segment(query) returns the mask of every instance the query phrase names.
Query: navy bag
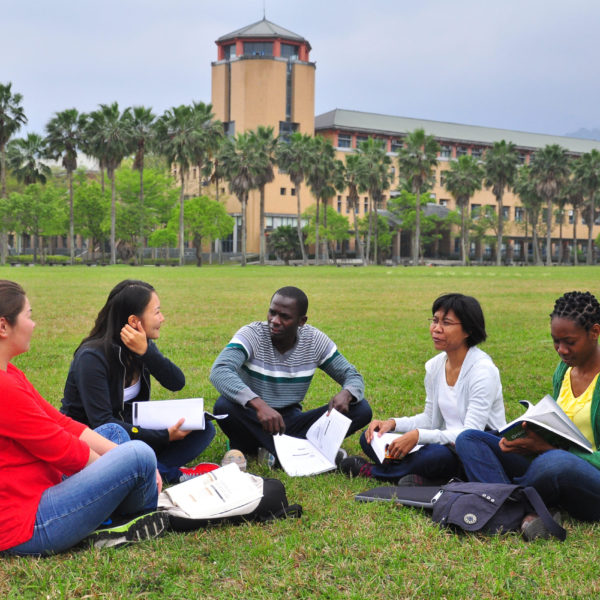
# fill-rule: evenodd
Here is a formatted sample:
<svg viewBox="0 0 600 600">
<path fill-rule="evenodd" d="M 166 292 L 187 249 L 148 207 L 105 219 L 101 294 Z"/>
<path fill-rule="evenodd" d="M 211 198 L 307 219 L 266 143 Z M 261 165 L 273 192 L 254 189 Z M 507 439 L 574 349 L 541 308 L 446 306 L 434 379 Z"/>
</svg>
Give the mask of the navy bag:
<svg viewBox="0 0 600 600">
<path fill-rule="evenodd" d="M 520 530 L 521 524 L 525 516 L 530 513 L 537 513 L 550 533 L 563 542 L 566 537 L 566 532 L 552 517 L 538 493 L 533 487 L 526 487 L 510 484 L 467 482 L 451 482 L 441 487 L 441 492 L 434 501 L 432 519 L 443 526 L 470 532 L 499 533 Z"/>
</svg>

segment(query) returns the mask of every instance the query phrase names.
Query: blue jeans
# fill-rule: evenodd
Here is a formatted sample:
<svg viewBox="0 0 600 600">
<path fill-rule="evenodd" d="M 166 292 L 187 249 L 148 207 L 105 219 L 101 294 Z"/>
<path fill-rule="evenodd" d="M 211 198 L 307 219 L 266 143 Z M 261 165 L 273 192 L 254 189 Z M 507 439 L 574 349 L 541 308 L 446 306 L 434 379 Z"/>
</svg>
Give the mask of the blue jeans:
<svg viewBox="0 0 600 600">
<path fill-rule="evenodd" d="M 156 509 L 158 492 L 156 484 L 156 460 L 153 450 L 142 441 L 128 441 L 112 449 L 85 468 L 44 491 L 38 506 L 33 534 L 29 540 L 6 551 L 10 555 L 49 555 L 64 551 L 78 543 L 112 515 L 119 517 L 128 517 Z M 121 436 L 119 431 L 96 431 L 116 441 L 114 435 Z M 109 424 L 101 427 L 119 427 L 128 439 L 127 432 L 117 425 Z"/>
<path fill-rule="evenodd" d="M 276 455 L 273 439 L 273 435 L 264 431 L 256 416 L 256 411 L 250 407 L 246 407 L 220 396 L 216 402 L 213 410 L 214 414 L 228 414 L 227 418 L 218 421 L 219 425 L 230 441 L 230 447 L 248 454 L 256 454 L 258 447 L 265 447 L 271 454 Z M 285 433 L 290 436 L 304 439 L 308 430 L 313 423 L 327 411 L 327 405 L 303 412 L 300 404 L 296 404 L 289 407 L 277 410 L 283 418 L 286 428 Z M 372 417 L 372 411 L 367 401 L 363 400 L 350 406 L 347 416 L 352 422 L 348 431 L 347 436 L 364 427 L 369 423 Z"/>
<path fill-rule="evenodd" d="M 461 466 L 457 455 L 448 446 L 439 444 L 429 444 L 425 445 L 417 451 L 409 454 L 400 461 L 387 464 L 381 464 L 371 446 L 366 440 L 366 435 L 364 431 L 360 438 L 360 443 L 364 452 L 374 463 L 371 470 L 371 476 L 379 480 L 393 482 L 408 474 L 416 474 L 429 479 L 443 479 L 448 480 L 461 474 Z"/>
<path fill-rule="evenodd" d="M 499 446 L 499 437 L 491 433 L 474 430 L 468 430 L 459 435 L 456 441 L 456 449 L 463 464 L 468 480 L 495 483 L 512 483 L 535 488 L 548 506 L 563 508 L 572 516 L 578 519 L 590 521 L 600 520 L 600 471 L 583 459 L 564 450 L 550 450 L 534 457 L 528 457 L 512 453 L 503 452 Z"/>
</svg>

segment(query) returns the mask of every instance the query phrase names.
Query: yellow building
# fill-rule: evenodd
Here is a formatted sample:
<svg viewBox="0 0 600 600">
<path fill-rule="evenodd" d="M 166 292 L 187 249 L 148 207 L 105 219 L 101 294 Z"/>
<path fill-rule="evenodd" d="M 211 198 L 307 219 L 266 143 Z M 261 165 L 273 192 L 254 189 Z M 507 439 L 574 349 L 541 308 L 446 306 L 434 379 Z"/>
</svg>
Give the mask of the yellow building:
<svg viewBox="0 0 600 600">
<path fill-rule="evenodd" d="M 315 63 L 310 60 L 311 47 L 308 40 L 264 19 L 216 39 L 218 55 L 212 66 L 212 103 L 215 116 L 224 123 L 227 135 L 232 135 L 254 129 L 259 125 L 272 126 L 276 134 L 283 137 L 294 131 L 325 136 L 332 142 L 341 160 L 349 152 L 353 152 L 359 142 L 370 137 L 384 140 L 394 166 L 394 189 L 398 182 L 395 157 L 405 135 L 418 128 L 435 137 L 441 148 L 435 179 L 429 202 L 455 209 L 455 201 L 443 186 L 443 174 L 452 159 L 465 154 L 481 157 L 494 142 L 504 140 L 515 143 L 524 163 L 528 162 L 534 152 L 548 144 L 559 144 L 574 156 L 600 148 L 600 142 L 562 137 L 337 109 L 314 117 Z M 295 225 L 297 212 L 295 190 L 288 177 L 276 170 L 275 180 L 266 187 L 265 209 L 267 231 L 282 225 Z M 504 195 L 505 236 L 508 240 L 505 252 L 509 259 L 523 260 L 531 249 L 526 242 L 529 236 L 524 211 L 515 195 L 509 192 Z M 254 190 L 249 197 L 247 219 L 247 252 L 259 252 L 259 193 Z M 225 241 L 223 251 L 239 252 L 241 209 L 237 198 L 229 196 L 224 183 L 219 190 L 220 197 L 226 197 L 228 212 L 236 217 L 238 226 L 229 240 Z M 484 206 L 498 207 L 491 190 L 483 189 L 471 199 L 470 211 L 473 215 Z M 452 258 L 458 255 L 457 231 L 445 237 L 435 250 L 443 256 Z M 573 236 L 573 214 L 567 208 L 567 218 L 563 224 L 564 255 Z M 575 225 L 580 250 L 586 247 L 587 227 L 579 216 Z M 352 220 L 346 201 L 347 194 L 341 193 L 334 201 L 334 208 Z M 188 188 L 192 194 L 202 191 L 201 176 L 192 168 Z M 305 185 L 302 192 L 302 210 L 316 202 Z M 360 203 L 359 217 L 368 212 L 368 199 L 366 195 Z M 560 234 L 557 223 L 552 233 L 554 254 Z M 408 253 L 408 238 L 403 243 L 405 258 Z M 594 238 L 600 231 L 600 226 L 595 225 Z"/>
</svg>

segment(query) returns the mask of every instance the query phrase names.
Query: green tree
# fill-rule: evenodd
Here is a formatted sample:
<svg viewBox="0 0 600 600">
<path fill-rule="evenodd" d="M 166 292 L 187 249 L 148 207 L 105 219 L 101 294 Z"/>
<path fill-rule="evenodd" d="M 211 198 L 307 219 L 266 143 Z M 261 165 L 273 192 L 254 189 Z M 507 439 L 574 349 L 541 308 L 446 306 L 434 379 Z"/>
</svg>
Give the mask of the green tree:
<svg viewBox="0 0 600 600">
<path fill-rule="evenodd" d="M 290 225 L 282 225 L 273 230 L 268 237 L 268 245 L 271 252 L 275 254 L 280 259 L 284 261 L 285 265 L 289 265 L 289 261 L 300 255 L 300 245 L 296 229 Z"/>
<path fill-rule="evenodd" d="M 572 176 L 566 184 L 563 192 L 566 203 L 571 205 L 573 213 L 572 215 L 573 221 L 572 243 L 573 261 L 574 266 L 578 264 L 578 251 L 577 234 L 576 230 L 579 216 L 585 203 L 586 188 L 584 182 L 578 177 L 581 166 L 582 158 L 581 156 L 573 161 L 572 168 Z"/>
<path fill-rule="evenodd" d="M 26 138 L 17 138 L 10 141 L 7 146 L 7 165 L 19 182 L 29 185 L 38 182 L 44 184 L 51 175 L 51 170 L 42 160 L 44 156 L 45 148 L 44 139 L 40 135 L 33 133 L 29 133 Z"/>
<path fill-rule="evenodd" d="M 373 258 L 376 265 L 378 261 L 378 241 L 379 229 L 378 208 L 381 204 L 384 192 L 390 188 L 390 172 L 391 160 L 386 151 L 385 142 L 381 140 L 371 138 L 359 144 L 358 150 L 361 166 L 361 177 L 363 185 L 369 195 L 370 201 L 370 205 L 374 210 L 375 217 L 374 221 L 375 229 L 375 243 L 373 246 Z M 371 223 L 371 211 L 369 211 L 369 223 Z M 370 236 L 371 227 L 369 227 L 369 240 Z"/>
<path fill-rule="evenodd" d="M 196 256 L 197 266 L 202 266 L 202 245 L 204 240 L 208 238 L 211 242 L 217 239 L 222 239 L 232 233 L 234 227 L 235 221 L 227 212 L 225 206 L 219 202 L 206 196 L 190 198 L 186 203 L 185 208 L 185 224 L 187 233 L 193 244 L 196 251 Z"/>
<path fill-rule="evenodd" d="M 148 243 L 149 247 L 156 248 L 163 248 L 165 261 L 168 261 L 168 251 L 169 247 L 174 247 L 177 243 L 178 236 L 176 226 L 167 226 L 156 230 L 149 236 Z"/>
<path fill-rule="evenodd" d="M 342 242 L 350 238 L 350 225 L 348 219 L 344 216 L 338 213 L 333 207 L 326 205 L 323 206 L 323 210 L 318 211 L 316 204 L 308 207 L 303 216 L 307 223 L 304 228 L 304 232 L 308 243 L 317 243 L 317 233 L 327 242 Z"/>
<path fill-rule="evenodd" d="M 62 165 L 66 171 L 69 195 L 69 237 L 70 259 L 72 265 L 74 261 L 74 207 L 73 184 L 73 174 L 77 168 L 77 151 L 80 146 L 86 123 L 86 117 L 74 108 L 55 113 L 46 126 L 46 149 L 48 156 L 55 160 L 62 159 Z"/>
<path fill-rule="evenodd" d="M 538 192 L 546 203 L 546 265 L 552 266 L 552 245 L 551 247 L 553 206 L 560 194 L 561 187 L 566 183 L 569 175 L 569 168 L 566 150 L 557 144 L 550 144 L 536 152 L 533 159 L 531 169 L 531 175 L 535 180 Z"/>
<path fill-rule="evenodd" d="M 249 133 L 241 133 L 232 138 L 225 138 L 219 154 L 219 161 L 229 185 L 230 192 L 236 196 L 241 204 L 242 220 L 242 256 L 241 265 L 246 267 L 247 259 L 247 206 L 250 190 L 258 188 L 258 172 L 261 159 L 257 156 L 253 139 Z"/>
<path fill-rule="evenodd" d="M 95 248 L 99 246 L 104 260 L 104 245 L 109 237 L 110 211 L 110 199 L 107 193 L 101 189 L 101 184 L 96 181 L 90 181 L 84 179 L 75 187 L 74 194 L 75 222 L 75 232 L 88 239 L 91 247 L 91 260 L 95 259 Z"/>
<path fill-rule="evenodd" d="M 484 175 L 484 170 L 473 156 L 469 155 L 464 155 L 459 157 L 457 161 L 451 161 L 449 170 L 445 171 L 445 182 L 444 186 L 447 190 L 455 199 L 457 204 L 460 208 L 461 220 L 461 262 L 464 267 L 468 263 L 468 253 L 467 249 L 468 237 L 468 219 L 469 203 L 471 198 L 475 192 L 481 189 Z M 501 198 L 500 198 L 499 206 L 501 210 Z"/>
<path fill-rule="evenodd" d="M 491 188 L 496 200 L 498 207 L 497 243 L 496 264 L 500 266 L 502 257 L 501 253 L 503 238 L 504 221 L 503 210 L 503 199 L 504 193 L 514 186 L 519 160 L 519 156 L 517 152 L 516 147 L 512 142 L 507 142 L 503 140 L 494 143 L 492 147 L 486 150 L 484 167 L 485 171 L 485 186 Z"/>
<path fill-rule="evenodd" d="M 353 214 L 353 223 L 355 238 L 355 251 L 365 267 L 367 263 L 363 249 L 358 221 L 359 193 L 365 191 L 362 174 L 363 164 L 358 154 L 345 154 L 345 167 L 344 174 L 345 186 L 348 191 L 347 202 Z"/>
<path fill-rule="evenodd" d="M 369 238 L 369 231 L 372 227 L 373 216 L 368 214 L 359 220 L 359 228 L 360 234 L 370 240 L 371 247 L 368 252 L 375 256 L 379 256 L 382 261 L 391 255 L 391 248 L 393 236 L 388 219 L 381 214 L 377 213 L 378 224 L 377 225 L 378 235 Z M 376 245 L 378 246 L 377 250 L 373 247 Z"/>
<path fill-rule="evenodd" d="M 532 230 L 532 243 L 534 255 L 534 264 L 538 266 L 543 265 L 539 246 L 538 231 L 542 206 L 544 201 L 539 189 L 538 183 L 532 174 L 532 167 L 523 165 L 519 170 L 517 179 L 515 183 L 515 191 L 518 195 L 521 202 L 527 213 Z"/>
<path fill-rule="evenodd" d="M 319 265 L 320 249 L 320 232 L 321 222 L 325 225 L 328 214 L 326 210 L 324 219 L 320 217 L 320 202 L 325 203 L 334 193 L 337 178 L 343 179 L 343 165 L 335 157 L 335 150 L 330 141 L 320 136 L 316 136 L 313 140 L 313 150 L 307 174 L 307 181 L 316 199 L 315 216 L 314 222 L 315 226 L 314 238 L 315 248 L 315 265 Z M 339 186 L 343 184 L 338 181 Z"/>
<path fill-rule="evenodd" d="M 281 170 L 285 171 L 288 175 L 295 189 L 297 200 L 297 220 L 296 229 L 301 250 L 303 264 L 308 265 L 308 259 L 303 237 L 301 213 L 301 192 L 302 184 L 307 176 L 311 164 L 314 160 L 315 145 L 311 136 L 297 132 L 291 135 L 288 140 L 278 144 L 276 148 L 276 161 Z"/>
<path fill-rule="evenodd" d="M 94 146 L 100 149 L 99 154 L 106 169 L 111 185 L 110 241 L 110 249 L 111 253 L 110 264 L 116 264 L 116 208 L 117 204 L 116 191 L 116 178 L 115 173 L 123 160 L 129 153 L 131 149 L 132 129 L 132 120 L 130 110 L 121 111 L 116 101 L 111 104 L 100 104 L 98 110 L 90 113 L 90 125 L 88 132 L 93 141 Z"/>
<path fill-rule="evenodd" d="M 405 146 L 398 151 L 398 161 L 400 174 L 410 183 L 412 192 L 416 199 L 415 223 L 412 248 L 412 257 L 413 265 L 418 265 L 421 233 L 421 193 L 423 185 L 431 179 L 432 171 L 437 165 L 437 154 L 439 150 L 439 145 L 431 135 L 426 135 L 424 129 L 418 129 L 408 134 L 405 140 Z"/>
<path fill-rule="evenodd" d="M 139 214 L 139 230 L 138 234 L 139 238 L 143 242 L 139 245 L 140 250 L 138 259 L 140 264 L 144 263 L 143 243 L 145 228 L 144 191 L 144 176 L 145 158 L 148 151 L 153 146 L 155 139 L 155 123 L 156 117 L 151 108 L 140 106 L 135 106 L 131 109 L 126 109 L 129 111 L 131 120 L 129 132 L 130 136 L 129 142 L 130 150 L 134 152 L 134 157 L 132 168 L 138 171 L 139 175 L 139 203 L 140 207 Z"/>
<path fill-rule="evenodd" d="M 600 152 L 593 148 L 591 151 L 582 155 L 577 162 L 575 166 L 575 177 L 582 185 L 588 200 L 585 202 L 584 213 L 588 229 L 588 236 L 586 262 L 588 264 L 593 264 L 593 228 L 596 216 L 596 197 L 600 188 Z"/>
</svg>

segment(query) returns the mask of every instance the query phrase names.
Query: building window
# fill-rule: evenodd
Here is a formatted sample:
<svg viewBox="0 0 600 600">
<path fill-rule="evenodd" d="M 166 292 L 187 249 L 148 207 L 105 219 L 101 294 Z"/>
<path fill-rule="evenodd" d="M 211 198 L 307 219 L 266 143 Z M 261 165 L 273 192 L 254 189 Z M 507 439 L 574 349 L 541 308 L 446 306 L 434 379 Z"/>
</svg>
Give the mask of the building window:
<svg viewBox="0 0 600 600">
<path fill-rule="evenodd" d="M 527 154 L 523 152 L 520 152 L 519 155 L 519 161 L 521 165 L 526 164 Z"/>
<path fill-rule="evenodd" d="M 390 170 L 390 175 L 391 183 L 393 183 L 395 179 L 396 175 L 396 171 L 395 167 L 392 166 Z"/>
<path fill-rule="evenodd" d="M 340 213 L 342 212 L 342 197 L 343 196 L 339 195 L 337 197 L 337 212 Z"/>
<path fill-rule="evenodd" d="M 515 222 L 520 223 L 524 222 L 524 212 L 525 214 L 524 208 L 520 207 L 515 207 Z"/>
<path fill-rule="evenodd" d="M 510 207 L 508 206 L 503 206 L 502 209 L 503 220 L 507 222 L 510 218 Z"/>
<path fill-rule="evenodd" d="M 440 199 L 439 201 L 439 205 L 442 206 L 448 206 L 449 199 Z"/>
<path fill-rule="evenodd" d="M 281 196 L 285 196 L 286 194 L 286 189 L 285 187 L 281 187 L 280 190 L 280 194 Z"/>
<path fill-rule="evenodd" d="M 568 212 L 568 224 L 573 224 L 574 216 L 574 212 L 571 208 Z"/>
<path fill-rule="evenodd" d="M 483 152 L 482 148 L 472 148 L 471 152 L 471 156 L 472 156 L 477 159 L 481 159 L 483 154 Z"/>
<path fill-rule="evenodd" d="M 225 136 L 231 138 L 235 136 L 235 121 L 229 121 L 223 123 L 223 127 L 224 133 Z"/>
<path fill-rule="evenodd" d="M 235 53 L 235 43 L 232 43 L 227 45 L 223 47 L 224 55 L 224 59 L 226 60 L 230 60 L 231 58 L 235 58 L 236 54 Z"/>
<path fill-rule="evenodd" d="M 347 134 L 338 134 L 338 147 L 341 148 L 350 148 L 351 146 L 351 135 Z"/>
<path fill-rule="evenodd" d="M 298 46 L 292 44 L 286 43 L 281 43 L 281 56 L 284 58 L 293 58 L 298 59 Z"/>
<path fill-rule="evenodd" d="M 356 135 L 355 146 L 356 148 L 360 148 L 359 147 L 362 142 L 366 142 L 368 140 L 368 136 L 360 135 Z"/>
<path fill-rule="evenodd" d="M 445 170 L 441 170 L 440 173 L 440 184 L 441 186 L 445 186 L 446 180 L 446 174 Z"/>
<path fill-rule="evenodd" d="M 452 154 L 452 149 L 450 145 L 442 145 L 440 149 L 440 158 L 445 158 L 447 159 L 451 158 Z"/>
<path fill-rule="evenodd" d="M 471 204 L 471 218 L 475 219 L 481 215 L 481 205 L 479 204 Z"/>
<path fill-rule="evenodd" d="M 391 151 L 394 152 L 398 152 L 402 147 L 403 149 L 403 143 L 402 139 L 392 139 L 391 142 Z"/>
<path fill-rule="evenodd" d="M 299 124 L 295 122 L 283 121 L 279 121 L 279 139 L 284 142 L 289 142 L 290 137 L 293 133 L 297 131 Z"/>
<path fill-rule="evenodd" d="M 244 42 L 244 56 L 273 56 L 273 42 Z"/>
<path fill-rule="evenodd" d="M 458 146 L 457 149 L 457 157 L 463 156 L 468 154 L 468 148 L 464 146 Z"/>
<path fill-rule="evenodd" d="M 195 179 L 197 178 L 197 168 L 193 168 L 192 171 L 192 178 Z"/>
<path fill-rule="evenodd" d="M 291 196 L 295 196 L 296 194 L 296 188 L 291 188 Z"/>
<path fill-rule="evenodd" d="M 350 209 L 351 203 L 350 198 L 348 195 L 346 198 L 346 212 L 347 214 L 350 213 Z"/>
<path fill-rule="evenodd" d="M 364 197 L 364 212 L 365 214 L 368 213 L 369 207 L 369 202 L 368 197 Z"/>
</svg>

